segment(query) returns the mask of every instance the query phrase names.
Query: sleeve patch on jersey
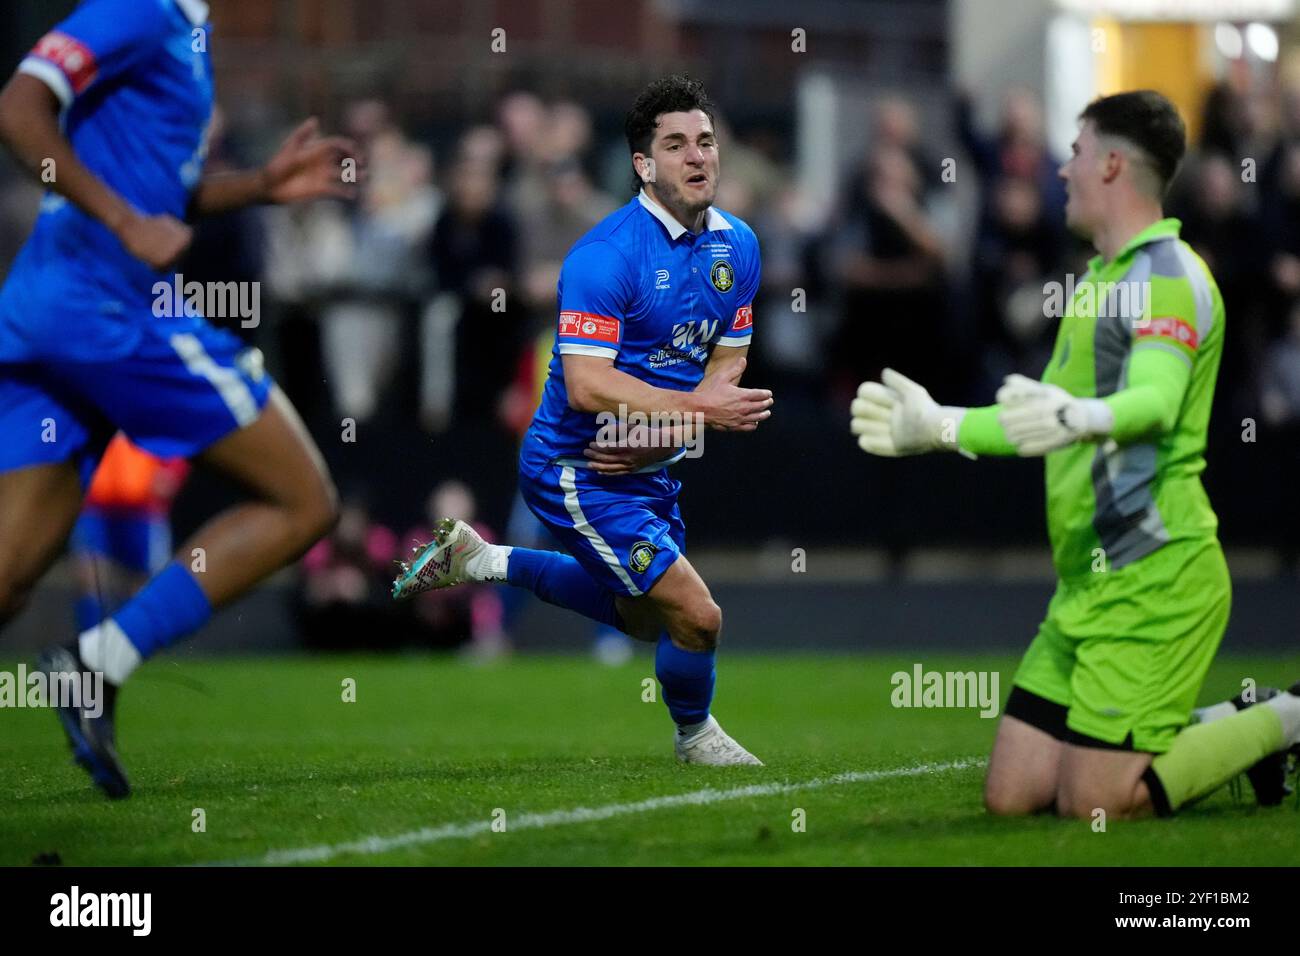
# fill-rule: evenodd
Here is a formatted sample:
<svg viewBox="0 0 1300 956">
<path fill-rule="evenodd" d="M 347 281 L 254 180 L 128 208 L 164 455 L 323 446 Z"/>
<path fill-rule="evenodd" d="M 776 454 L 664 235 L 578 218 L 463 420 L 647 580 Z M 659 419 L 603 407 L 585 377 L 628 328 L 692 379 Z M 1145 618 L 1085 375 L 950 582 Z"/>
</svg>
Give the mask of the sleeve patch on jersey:
<svg viewBox="0 0 1300 956">
<path fill-rule="evenodd" d="M 1197 331 L 1187 321 L 1175 316 L 1154 317 L 1145 325 L 1136 328 L 1135 333 L 1138 338 L 1154 337 L 1170 339 L 1192 350 L 1196 350 L 1199 343 L 1199 337 Z"/>
<path fill-rule="evenodd" d="M 75 95 L 80 95 L 96 80 L 98 67 L 93 51 L 83 43 L 70 35 L 54 31 L 44 36 L 31 51 L 31 55 L 47 61 L 58 67 L 67 78 Z"/>
<path fill-rule="evenodd" d="M 618 344 L 620 336 L 620 321 L 616 318 L 581 312 L 566 311 L 560 313 L 558 335 L 577 337 L 589 340 L 601 341 Z"/>
<path fill-rule="evenodd" d="M 752 304 L 740 307 L 736 311 L 730 333 L 734 333 L 753 328 L 753 313 Z"/>
</svg>

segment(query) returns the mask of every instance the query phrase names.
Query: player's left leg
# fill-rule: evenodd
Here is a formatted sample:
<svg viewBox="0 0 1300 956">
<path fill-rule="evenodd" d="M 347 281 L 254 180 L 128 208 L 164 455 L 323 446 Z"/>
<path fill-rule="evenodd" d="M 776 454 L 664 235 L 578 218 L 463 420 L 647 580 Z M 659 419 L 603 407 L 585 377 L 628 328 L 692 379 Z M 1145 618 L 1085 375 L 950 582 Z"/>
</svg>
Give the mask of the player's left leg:
<svg viewBox="0 0 1300 956">
<path fill-rule="evenodd" d="M 1056 802 L 1060 815 L 1090 819 L 1102 808 L 1110 818 L 1131 818 L 1151 815 L 1167 816 L 1210 794 L 1263 759 L 1300 745 L 1300 697 L 1286 691 L 1253 707 L 1217 721 L 1192 725 L 1179 732 L 1165 752 L 1156 754 L 1067 745 L 1061 762 L 1061 783 Z"/>
<path fill-rule="evenodd" d="M 676 741 L 679 760 L 706 763 L 759 763 L 756 759 L 726 735 L 710 715 L 716 646 L 721 627 L 721 613 L 702 580 L 684 556 L 684 528 L 675 498 L 681 485 L 664 474 L 607 477 L 555 463 L 538 474 L 520 473 L 520 487 L 527 505 L 571 554 L 487 544 L 465 522 L 443 521 L 433 541 L 419 550 L 394 584 L 394 597 L 400 599 L 424 590 L 473 581 L 500 581 L 529 590 L 544 600 L 615 627 L 636 638 L 656 642 L 656 669 L 670 713 L 679 729 Z"/>
<path fill-rule="evenodd" d="M 179 334 L 147 333 L 133 354 L 111 362 L 56 365 L 46 370 L 145 450 L 164 458 L 192 457 L 238 481 L 250 494 L 252 500 L 223 512 L 198 531 L 140 591 L 112 615 L 81 634 L 75 646 L 49 655 L 49 669 L 101 673 L 105 684 L 103 711 L 94 717 L 82 713 L 76 733 L 64 722 L 74 746 L 88 753 L 84 763 L 108 796 L 123 797 L 130 789 L 116 754 L 114 716 L 118 689 L 141 662 L 204 626 L 213 612 L 303 552 L 332 525 L 336 512 L 335 495 L 319 453 L 290 405 L 261 370 L 260 353 L 244 352 L 235 337 L 208 327 Z"/>
<path fill-rule="evenodd" d="M 1176 542 L 1133 564 L 1109 573 L 1103 597 L 1089 616 L 1095 629 L 1113 628 L 1120 637 L 1097 634 L 1082 638 L 1072 682 L 1073 698 L 1067 721 L 1071 736 L 1062 759 L 1057 805 L 1063 815 L 1088 818 L 1101 808 L 1110 816 L 1167 815 L 1209 794 L 1262 759 L 1300 743 L 1300 698 L 1287 692 L 1220 719 L 1190 725 L 1192 709 L 1227 623 L 1230 603 L 1230 582 L 1218 542 Z"/>
<path fill-rule="evenodd" d="M 78 594 L 75 611 L 78 633 L 94 627 L 128 601 L 166 562 L 166 558 L 152 561 L 154 545 L 159 536 L 168 537 L 166 518 L 140 510 L 129 513 L 110 512 L 89 505 L 81 513 L 69 539 L 68 547 Z M 169 544 L 165 553 L 171 556 Z"/>
<path fill-rule="evenodd" d="M 184 558 L 200 548 L 206 557 L 206 569 L 200 577 L 200 585 L 213 607 L 223 606 L 301 555 L 330 530 L 337 516 L 337 495 L 320 452 L 287 397 L 276 388 L 257 422 L 212 445 L 198 457 L 199 462 L 239 482 L 251 495 L 251 499 L 218 515 L 197 531 L 177 551 Z"/>
<path fill-rule="evenodd" d="M 1247 769 L 1245 774 L 1260 806 L 1276 806 L 1294 791 L 1288 781 L 1291 767 L 1290 754 L 1283 750 L 1266 756 Z M 1243 691 L 1231 699 L 1195 709 L 1192 715 L 1192 724 L 1208 724 L 1232 716 L 1260 702 L 1267 701 L 1283 692 L 1273 687 L 1252 687 Z M 1291 687 L 1290 694 L 1300 694 L 1300 685 Z"/>
<path fill-rule="evenodd" d="M 174 559 L 161 570 L 133 598 L 99 626 L 83 633 L 79 642 L 82 659 L 91 669 L 102 670 L 110 684 L 119 687 L 141 662 L 202 627 L 213 613 L 304 552 L 331 527 L 336 511 L 336 497 L 319 453 L 288 401 L 278 389 L 271 388 L 267 403 L 253 422 L 226 435 L 197 455 L 198 462 L 235 480 L 250 493 L 250 499 L 215 516 L 180 546 Z"/>
<path fill-rule="evenodd" d="M 84 488 L 111 432 L 93 410 L 49 381 L 36 366 L 2 364 L 0 368 L 0 631 L 21 610 L 35 584 L 61 553 L 83 503 Z"/>
<path fill-rule="evenodd" d="M 59 462 L 0 471 L 0 629 L 22 609 L 34 585 L 61 553 L 81 507 L 83 491 L 78 467 L 73 462 Z M 8 441 L 10 436 L 0 436 L 0 441 Z"/>
<path fill-rule="evenodd" d="M 1009 713 L 1004 713 L 1000 720 L 985 779 L 984 804 L 989 812 L 998 815 L 1028 815 L 1048 810 L 1053 807 L 1057 792 L 1063 743 L 1049 732 Z"/>
<path fill-rule="evenodd" d="M 1088 820 L 1097 819 L 1099 810 L 1104 812 L 1106 819 L 1125 819 L 1149 815 L 1152 807 L 1149 791 L 1144 778 L 1151 763 L 1152 754 L 1104 747 L 1067 744 L 1063 747 L 1055 806 L 1058 815 Z"/>
<path fill-rule="evenodd" d="M 636 625 L 648 633 L 649 629 L 658 626 L 655 664 L 665 703 L 677 728 L 674 738 L 675 753 L 681 762 L 711 765 L 761 765 L 761 761 L 726 733 L 711 712 L 716 680 L 716 655 L 722 627 L 722 613 L 702 579 L 684 554 L 679 554 L 644 596 L 633 598 L 621 595 L 618 600 L 622 615 L 645 622 Z"/>
<path fill-rule="evenodd" d="M 1087 603 L 1092 581 L 1082 585 L 1060 581 L 1042 621 L 1013 678 L 1013 689 L 1008 696 L 989 760 L 984 789 L 984 801 L 987 811 L 1000 815 L 1025 815 L 1053 809 L 1059 784 L 1061 758 L 1068 734 L 1066 719 L 1072 698 L 1071 679 L 1075 665 L 1076 643 L 1065 632 L 1080 603 Z"/>
</svg>

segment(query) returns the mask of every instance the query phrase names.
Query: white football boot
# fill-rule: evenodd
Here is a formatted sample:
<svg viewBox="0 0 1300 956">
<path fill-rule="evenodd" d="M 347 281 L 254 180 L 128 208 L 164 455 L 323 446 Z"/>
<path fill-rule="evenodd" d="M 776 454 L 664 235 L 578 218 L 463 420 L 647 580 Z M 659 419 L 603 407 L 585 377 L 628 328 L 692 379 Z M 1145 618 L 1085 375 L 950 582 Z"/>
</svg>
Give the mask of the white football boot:
<svg viewBox="0 0 1300 956">
<path fill-rule="evenodd" d="M 490 547 L 469 524 L 458 519 L 447 518 L 439 522 L 429 543 L 414 547 L 411 563 L 401 562 L 401 572 L 393 583 L 392 596 L 395 600 L 402 600 L 426 591 L 450 587 L 469 582 L 505 579 L 504 562 L 501 567 L 481 574 L 471 574 L 467 565 Z"/>
<path fill-rule="evenodd" d="M 710 714 L 703 729 L 688 737 L 675 736 L 675 749 L 677 758 L 680 762 L 716 766 L 741 765 L 763 765 L 761 760 L 750 753 L 725 732 L 714 717 Z"/>
</svg>

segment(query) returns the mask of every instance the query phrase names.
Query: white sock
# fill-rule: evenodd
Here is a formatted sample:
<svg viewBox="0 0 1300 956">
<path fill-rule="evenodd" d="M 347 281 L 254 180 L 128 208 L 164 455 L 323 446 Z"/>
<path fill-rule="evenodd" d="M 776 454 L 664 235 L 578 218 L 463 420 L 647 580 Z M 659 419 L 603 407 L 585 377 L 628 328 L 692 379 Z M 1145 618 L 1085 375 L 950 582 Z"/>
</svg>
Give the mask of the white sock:
<svg viewBox="0 0 1300 956">
<path fill-rule="evenodd" d="M 82 661 L 91 672 L 102 672 L 106 681 L 119 687 L 142 661 L 140 654 L 115 621 L 111 618 L 79 635 L 79 651 Z"/>
<path fill-rule="evenodd" d="M 508 559 L 513 547 L 502 545 L 484 544 L 482 548 L 466 562 L 465 568 L 467 576 L 477 581 L 506 581 Z"/>
<path fill-rule="evenodd" d="M 684 738 L 690 738 L 702 731 L 709 725 L 709 720 L 706 716 L 705 720 L 694 724 L 682 725 L 678 724 L 678 734 Z"/>
<path fill-rule="evenodd" d="M 1282 722 L 1284 737 L 1288 745 L 1295 745 L 1300 742 L 1300 698 L 1288 692 L 1283 692 L 1268 700 L 1263 702 L 1263 706 L 1271 707 L 1277 712 Z"/>
<path fill-rule="evenodd" d="M 1196 723 L 1207 723 L 1235 715 L 1239 711 L 1232 701 L 1226 701 L 1196 709 L 1193 713 L 1196 718 Z"/>
</svg>

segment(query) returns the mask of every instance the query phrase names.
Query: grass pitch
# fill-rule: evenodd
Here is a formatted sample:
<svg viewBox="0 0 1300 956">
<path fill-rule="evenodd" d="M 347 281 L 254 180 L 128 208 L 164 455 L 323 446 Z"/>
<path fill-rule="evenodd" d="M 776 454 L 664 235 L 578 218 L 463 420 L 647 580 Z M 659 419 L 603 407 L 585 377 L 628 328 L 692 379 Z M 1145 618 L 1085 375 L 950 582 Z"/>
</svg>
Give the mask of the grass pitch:
<svg viewBox="0 0 1300 956">
<path fill-rule="evenodd" d="M 74 765 L 51 712 L 22 709 L 0 711 L 0 865 L 24 865 L 47 853 L 68 865 L 142 865 L 279 861 L 369 865 L 1072 865 L 1292 865 L 1300 848 L 1300 815 L 1293 802 L 1265 811 L 1222 791 L 1172 821 L 1110 822 L 1102 834 L 1083 821 L 990 819 L 980 806 L 983 765 L 997 723 L 969 710 L 894 709 L 890 674 L 911 669 L 916 657 L 744 656 L 733 651 L 721 656 L 716 712 L 726 729 L 768 764 L 760 768 L 682 767 L 673 760 L 670 723 L 662 702 L 643 703 L 644 679 L 654 675 L 648 652 L 615 669 L 582 657 L 524 657 L 486 666 L 430 656 L 173 659 L 151 663 L 133 679 L 119 706 L 119 745 L 136 793 L 126 802 L 106 802 Z M 1210 675 L 1202 701 L 1221 700 L 1239 691 L 1242 677 L 1286 687 L 1300 674 L 1300 657 L 1221 658 Z M 925 656 L 926 670 L 996 670 L 1004 700 L 1016 662 L 1007 656 Z M 342 701 L 346 678 L 356 681 L 356 702 Z M 195 832 L 196 810 L 203 810 L 204 832 Z M 967 765 L 917 772 L 918 765 Z"/>
</svg>

